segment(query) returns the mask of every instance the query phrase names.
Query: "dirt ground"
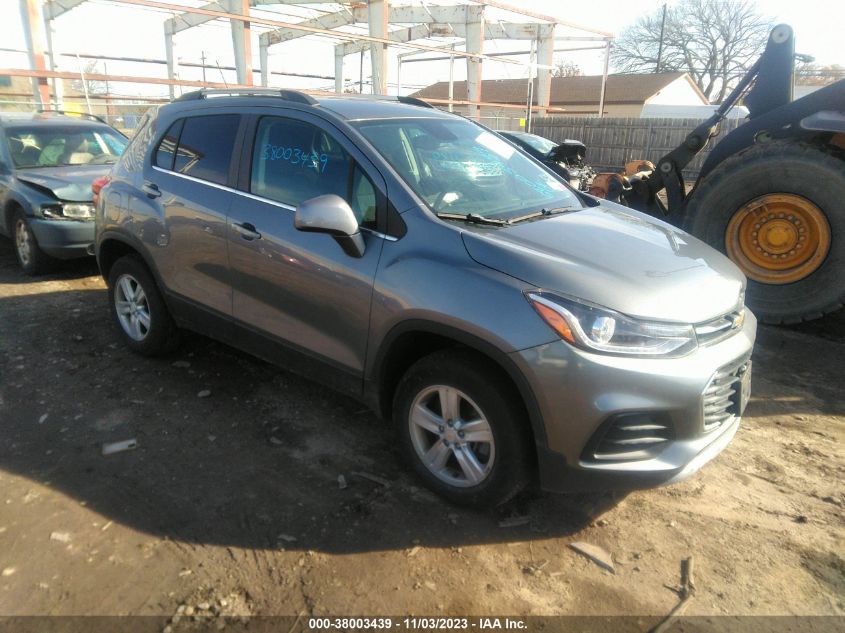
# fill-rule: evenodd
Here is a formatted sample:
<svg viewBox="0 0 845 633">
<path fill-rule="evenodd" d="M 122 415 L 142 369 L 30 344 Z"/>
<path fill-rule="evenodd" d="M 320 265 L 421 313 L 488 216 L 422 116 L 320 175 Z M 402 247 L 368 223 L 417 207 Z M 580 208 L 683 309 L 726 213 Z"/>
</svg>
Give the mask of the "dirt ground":
<svg viewBox="0 0 845 633">
<path fill-rule="evenodd" d="M 55 275 L 33 280 L 18 273 L 9 241 L 0 243 L 0 615 L 143 614 L 167 616 L 204 607 L 227 614 L 664 615 L 678 602 L 679 561 L 694 556 L 696 591 L 686 614 L 842 614 L 845 609 L 845 531 L 844 526 L 845 314 L 791 329 L 761 328 L 755 355 L 754 393 L 738 436 L 723 454 L 691 480 L 671 487 L 625 494 L 559 496 L 530 491 L 497 512 L 481 513 L 452 507 L 427 492 L 397 460 L 391 430 L 357 403 L 202 337 L 190 336 L 171 358 L 151 360 L 125 350 L 107 314 L 105 288 L 92 261 L 76 262 Z M 575 540 L 598 545 L 612 554 L 616 573 L 606 571 L 568 547 Z M 102 443 L 136 438 L 138 449 L 103 457 Z"/>
</svg>

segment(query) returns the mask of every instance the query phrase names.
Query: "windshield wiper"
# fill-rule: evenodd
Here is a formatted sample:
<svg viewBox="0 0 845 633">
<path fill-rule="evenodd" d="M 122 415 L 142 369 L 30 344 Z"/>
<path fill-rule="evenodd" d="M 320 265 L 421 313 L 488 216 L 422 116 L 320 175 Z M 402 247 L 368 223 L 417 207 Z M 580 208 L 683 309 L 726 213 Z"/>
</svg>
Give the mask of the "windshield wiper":
<svg viewBox="0 0 845 633">
<path fill-rule="evenodd" d="M 442 219 L 457 220 L 480 224 L 501 226 L 509 224 L 509 221 L 495 218 L 488 218 L 475 213 L 461 214 L 453 213 L 437 212 L 436 216 Z"/>
<path fill-rule="evenodd" d="M 507 224 L 513 224 L 535 218 L 540 217 L 545 217 L 576 210 L 580 207 L 567 206 L 565 207 L 561 207 L 549 209 L 544 208 L 538 211 L 535 211 L 524 215 L 511 218 L 507 220 Z"/>
</svg>

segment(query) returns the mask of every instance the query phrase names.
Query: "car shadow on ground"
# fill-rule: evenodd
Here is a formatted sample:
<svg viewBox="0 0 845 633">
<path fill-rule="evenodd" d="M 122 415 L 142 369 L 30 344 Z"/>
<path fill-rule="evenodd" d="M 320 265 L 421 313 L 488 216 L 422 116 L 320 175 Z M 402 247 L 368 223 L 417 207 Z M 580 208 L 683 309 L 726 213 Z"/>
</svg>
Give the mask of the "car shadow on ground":
<svg viewBox="0 0 845 633">
<path fill-rule="evenodd" d="M 140 531 L 178 541 L 262 549 L 280 548 L 345 553 L 423 546 L 459 546 L 560 536 L 581 530 L 623 498 L 624 494 L 549 495 L 532 488 L 496 511 L 467 510 L 448 504 L 421 486 L 415 476 L 400 463 L 389 424 L 377 418 L 360 403 L 201 336 L 187 334 L 178 352 L 164 359 L 147 359 L 126 351 L 106 310 L 105 290 L 100 288 L 0 297 L 0 398 L 3 432 L 0 438 L 0 469 L 46 485 L 109 519 Z M 131 439 L 137 440 L 137 449 L 103 457 L 102 444 Z"/>
<path fill-rule="evenodd" d="M 9 284 L 24 284 L 39 281 L 74 280 L 98 274 L 96 259 L 92 257 L 86 257 L 69 260 L 55 260 L 49 270 L 44 274 L 35 277 L 24 275 L 21 271 L 16 259 L 13 245 L 10 239 L 0 236 L 0 283 Z"/>
<path fill-rule="evenodd" d="M 144 532 L 180 541 L 262 549 L 282 548 L 345 553 L 423 546 L 462 546 L 563 536 L 579 531 L 624 498 L 624 493 L 550 495 L 531 490 L 496 511 L 473 511 L 451 506 L 426 490 L 400 461 L 391 428 L 359 403 L 204 337 L 186 334 L 182 347 L 169 358 L 149 359 L 131 354 L 122 344 L 107 312 L 105 291 L 95 279 L 81 281 L 82 289 L 3 296 L 0 278 L 0 419 L 0 468 L 51 487 L 110 519 Z M 767 328 L 761 334 L 774 342 L 755 353 L 758 390 L 747 414 L 752 417 L 830 407 L 830 413 L 842 411 L 836 400 L 809 400 L 802 395 L 777 400 L 797 374 L 817 386 L 817 358 L 826 352 L 810 349 L 805 366 L 779 367 L 776 343 L 789 347 L 826 342 L 800 335 L 778 336 L 778 330 Z M 135 439 L 138 449 L 107 456 L 100 454 L 104 443 Z M 8 257 L 0 254 L 0 271 L 8 267 Z"/>
</svg>

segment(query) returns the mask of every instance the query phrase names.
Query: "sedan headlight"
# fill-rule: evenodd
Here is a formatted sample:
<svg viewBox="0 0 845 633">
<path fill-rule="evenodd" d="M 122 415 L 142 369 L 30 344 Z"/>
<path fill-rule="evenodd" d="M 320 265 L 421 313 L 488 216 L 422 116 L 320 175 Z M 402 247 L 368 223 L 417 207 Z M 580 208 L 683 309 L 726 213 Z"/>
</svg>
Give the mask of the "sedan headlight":
<svg viewBox="0 0 845 633">
<path fill-rule="evenodd" d="M 45 218 L 54 219 L 92 219 L 94 216 L 94 206 L 89 203 L 69 203 L 52 203 L 41 207 L 42 213 Z"/>
<path fill-rule="evenodd" d="M 693 325 L 655 322 L 631 318 L 614 311 L 542 291 L 526 292 L 528 300 L 543 319 L 561 338 L 578 347 L 592 351 L 618 355 L 637 356 L 681 356 L 696 349 L 697 341 Z"/>
<path fill-rule="evenodd" d="M 65 217 L 77 219 L 88 219 L 94 217 L 94 208 L 92 204 L 82 203 L 63 203 L 63 213 Z"/>
</svg>

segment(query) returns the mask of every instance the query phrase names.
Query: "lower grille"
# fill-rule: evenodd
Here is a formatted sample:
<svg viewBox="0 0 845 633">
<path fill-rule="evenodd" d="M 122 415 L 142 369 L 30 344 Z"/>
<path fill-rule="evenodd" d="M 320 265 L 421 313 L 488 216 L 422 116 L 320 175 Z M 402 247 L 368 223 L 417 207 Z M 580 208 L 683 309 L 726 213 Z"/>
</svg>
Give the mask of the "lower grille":
<svg viewBox="0 0 845 633">
<path fill-rule="evenodd" d="M 616 416 L 604 424 L 585 452 L 587 460 L 604 462 L 613 461 L 633 461 L 653 458 L 663 450 L 674 437 L 673 427 L 667 415 L 658 413 L 631 413 Z"/>
<path fill-rule="evenodd" d="M 722 368 L 716 372 L 703 393 L 703 424 L 705 432 L 713 431 L 740 414 L 740 382 L 743 374 L 747 367 L 747 358 L 743 360 Z"/>
</svg>

